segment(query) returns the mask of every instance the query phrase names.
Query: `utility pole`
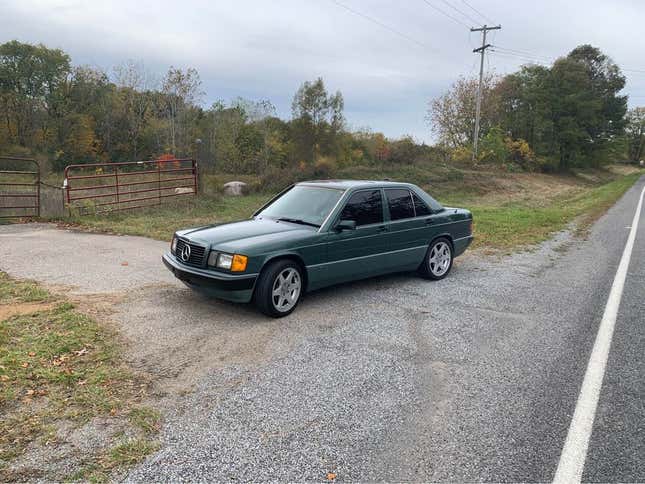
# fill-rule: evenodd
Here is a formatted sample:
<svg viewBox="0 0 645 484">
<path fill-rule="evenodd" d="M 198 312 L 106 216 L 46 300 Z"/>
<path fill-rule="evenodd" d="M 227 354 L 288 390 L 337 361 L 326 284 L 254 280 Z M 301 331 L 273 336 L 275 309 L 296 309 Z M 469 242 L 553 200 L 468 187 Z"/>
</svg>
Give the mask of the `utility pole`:
<svg viewBox="0 0 645 484">
<path fill-rule="evenodd" d="M 484 59 L 486 49 L 492 46 L 486 43 L 487 32 L 490 30 L 497 30 L 501 29 L 501 25 L 490 27 L 485 25 L 479 28 L 470 28 L 471 32 L 482 32 L 482 46 L 473 50 L 474 53 L 480 53 L 481 57 L 480 63 L 479 82 L 476 101 L 476 113 L 474 133 L 473 154 L 473 161 L 476 162 L 478 151 L 478 142 L 480 123 L 481 102 L 482 94 Z"/>
</svg>

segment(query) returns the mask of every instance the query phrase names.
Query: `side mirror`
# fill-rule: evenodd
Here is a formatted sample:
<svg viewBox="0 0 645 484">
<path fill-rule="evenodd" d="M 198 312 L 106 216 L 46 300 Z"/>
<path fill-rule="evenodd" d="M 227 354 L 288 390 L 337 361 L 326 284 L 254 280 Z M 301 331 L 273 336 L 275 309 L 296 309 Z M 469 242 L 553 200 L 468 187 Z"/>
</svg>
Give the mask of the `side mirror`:
<svg viewBox="0 0 645 484">
<path fill-rule="evenodd" d="M 336 224 L 335 229 L 338 231 L 351 230 L 355 230 L 356 228 L 356 222 L 353 220 L 341 220 Z"/>
</svg>

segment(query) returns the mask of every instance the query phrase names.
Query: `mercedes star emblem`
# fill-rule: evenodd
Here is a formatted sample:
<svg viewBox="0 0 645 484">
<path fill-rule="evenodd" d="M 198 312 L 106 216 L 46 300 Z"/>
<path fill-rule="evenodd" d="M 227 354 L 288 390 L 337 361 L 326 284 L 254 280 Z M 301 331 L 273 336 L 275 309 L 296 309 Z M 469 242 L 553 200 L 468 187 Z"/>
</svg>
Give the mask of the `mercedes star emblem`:
<svg viewBox="0 0 645 484">
<path fill-rule="evenodd" d="M 189 260 L 191 251 L 189 245 L 184 245 L 184 246 L 181 250 L 181 259 L 185 262 L 187 262 Z"/>
</svg>

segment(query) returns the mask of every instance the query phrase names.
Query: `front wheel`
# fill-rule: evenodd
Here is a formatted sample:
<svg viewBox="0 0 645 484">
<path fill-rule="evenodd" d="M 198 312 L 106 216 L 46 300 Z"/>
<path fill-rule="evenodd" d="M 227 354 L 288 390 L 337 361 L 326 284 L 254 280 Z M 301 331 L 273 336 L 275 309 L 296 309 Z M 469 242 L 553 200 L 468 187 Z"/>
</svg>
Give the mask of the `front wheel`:
<svg viewBox="0 0 645 484">
<path fill-rule="evenodd" d="M 303 288 L 303 278 L 300 267 L 295 262 L 288 260 L 278 260 L 268 265 L 262 272 L 257 283 L 254 297 L 257 308 L 263 313 L 272 317 L 282 317 L 291 313 L 296 307 L 301 297 Z"/>
<path fill-rule="evenodd" d="M 452 247 L 449 241 L 445 238 L 438 238 L 431 243 L 429 247 L 425 258 L 419 270 L 420 274 L 429 279 L 438 280 L 443 279 L 450 272 L 453 262 L 453 258 Z"/>
</svg>

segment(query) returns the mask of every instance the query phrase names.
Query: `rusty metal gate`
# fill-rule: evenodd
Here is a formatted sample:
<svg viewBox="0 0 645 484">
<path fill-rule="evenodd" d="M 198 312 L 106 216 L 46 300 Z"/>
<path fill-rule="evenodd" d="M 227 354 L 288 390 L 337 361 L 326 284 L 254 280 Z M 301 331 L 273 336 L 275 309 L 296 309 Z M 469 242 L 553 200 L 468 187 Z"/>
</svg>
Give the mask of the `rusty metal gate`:
<svg viewBox="0 0 645 484">
<path fill-rule="evenodd" d="M 29 158 L 0 156 L 0 219 L 12 218 L 39 217 L 40 213 L 40 167 L 37 161 Z"/>
<path fill-rule="evenodd" d="M 105 213 L 159 205 L 166 199 L 188 195 L 193 196 L 197 193 L 197 165 L 194 159 L 166 159 L 132 162 L 69 165 L 64 170 L 64 186 L 66 203 L 71 211 L 76 211 L 79 215 Z"/>
</svg>

